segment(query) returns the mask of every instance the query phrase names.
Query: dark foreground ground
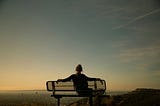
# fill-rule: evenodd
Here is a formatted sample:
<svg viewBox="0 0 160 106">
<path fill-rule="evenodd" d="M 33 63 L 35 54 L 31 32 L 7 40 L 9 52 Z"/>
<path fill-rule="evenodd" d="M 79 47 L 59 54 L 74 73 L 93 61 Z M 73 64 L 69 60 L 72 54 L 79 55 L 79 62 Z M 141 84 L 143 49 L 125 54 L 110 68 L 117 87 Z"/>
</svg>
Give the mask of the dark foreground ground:
<svg viewBox="0 0 160 106">
<path fill-rule="evenodd" d="M 118 95 L 106 97 L 101 98 L 101 101 L 100 106 L 160 106 L 160 90 L 158 89 L 137 89 L 133 91 L 126 94 L 120 95 Z M 83 99 L 82 99 L 76 102 L 69 105 L 70 106 L 89 106 L 88 101 L 88 100 L 89 99 L 85 98 Z M 94 99 L 94 106 L 99 106 L 96 99 Z"/>
<path fill-rule="evenodd" d="M 112 92 L 114 93 L 108 92 L 107 94 L 111 95 L 107 97 L 98 98 L 94 98 L 94 106 L 160 106 L 160 90 L 156 89 L 137 89 L 131 92 L 127 92 L 123 93 L 119 92 Z M 0 106 L 56 106 L 57 102 L 57 100 L 49 96 L 52 94 L 46 91 L 17 91 L 11 92 L 5 91 L 7 92 L 0 92 Z M 62 98 L 61 101 L 61 106 L 89 106 L 88 98 Z M 101 100 L 100 105 L 98 105 L 97 99 L 99 99 Z"/>
<path fill-rule="evenodd" d="M 30 90 L 23 91 L 20 90 L 16 91 L 1 91 L 0 94 L 0 106 L 56 106 L 57 102 L 57 100 L 49 95 L 53 94 L 50 92 L 48 92 L 44 90 L 38 90 L 40 91 L 35 90 L 35 91 L 32 90 L 28 91 Z M 61 101 L 61 106 L 65 106 L 72 103 L 77 101 L 81 99 L 82 98 L 62 98 Z"/>
<path fill-rule="evenodd" d="M 49 97 L 50 96 L 45 93 L 32 92 L 28 91 L 4 91 L 6 92 L 1 92 L 0 95 L 0 106 L 53 106 L 54 100 Z"/>
</svg>

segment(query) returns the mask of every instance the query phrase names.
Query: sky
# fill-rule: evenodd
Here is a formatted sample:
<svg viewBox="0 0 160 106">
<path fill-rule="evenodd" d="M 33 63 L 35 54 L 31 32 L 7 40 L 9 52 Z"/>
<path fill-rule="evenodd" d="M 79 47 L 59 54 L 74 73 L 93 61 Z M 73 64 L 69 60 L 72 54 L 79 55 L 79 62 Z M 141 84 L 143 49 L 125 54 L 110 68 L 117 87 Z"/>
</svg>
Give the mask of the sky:
<svg viewBox="0 0 160 106">
<path fill-rule="evenodd" d="M 160 0 L 66 0 L 0 0 L 0 90 L 23 90 L 46 89 L 46 81 L 65 78 L 76 72 L 75 71 L 76 64 L 82 64 L 83 68 L 83 73 L 90 77 L 100 78 L 106 80 L 107 84 L 107 90 L 132 90 L 138 88 L 153 88 L 160 89 L 160 32 Z"/>
</svg>

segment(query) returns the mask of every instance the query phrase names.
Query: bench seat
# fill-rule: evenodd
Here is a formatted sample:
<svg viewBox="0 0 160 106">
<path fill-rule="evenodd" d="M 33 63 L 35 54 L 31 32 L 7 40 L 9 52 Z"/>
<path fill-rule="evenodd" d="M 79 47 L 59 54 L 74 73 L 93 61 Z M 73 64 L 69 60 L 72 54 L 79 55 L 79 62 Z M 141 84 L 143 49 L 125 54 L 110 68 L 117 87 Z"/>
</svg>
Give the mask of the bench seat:
<svg viewBox="0 0 160 106">
<path fill-rule="evenodd" d="M 90 102 L 90 106 L 92 106 L 92 97 L 99 96 L 101 97 L 106 96 L 105 93 L 106 88 L 106 84 L 105 80 L 97 80 L 93 81 L 88 81 L 88 88 L 92 89 L 92 95 L 79 95 L 76 91 L 74 87 L 74 85 L 72 81 L 63 82 L 51 81 L 47 81 L 46 83 L 47 91 L 53 92 L 52 93 L 51 97 L 56 97 L 54 98 L 58 99 L 58 106 L 60 106 L 60 98 L 65 97 L 89 97 Z"/>
</svg>

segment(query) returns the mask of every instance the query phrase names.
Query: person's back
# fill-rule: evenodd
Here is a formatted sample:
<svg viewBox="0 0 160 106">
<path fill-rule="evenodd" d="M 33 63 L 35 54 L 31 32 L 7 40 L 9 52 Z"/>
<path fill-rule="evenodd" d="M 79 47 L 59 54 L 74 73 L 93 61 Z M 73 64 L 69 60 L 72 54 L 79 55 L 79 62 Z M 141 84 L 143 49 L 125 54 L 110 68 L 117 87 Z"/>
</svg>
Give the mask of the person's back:
<svg viewBox="0 0 160 106">
<path fill-rule="evenodd" d="M 77 74 L 73 74 L 72 77 L 73 82 L 76 90 L 81 90 L 88 89 L 88 82 L 87 77 L 83 74 L 79 74 L 81 73 Z"/>
<path fill-rule="evenodd" d="M 73 74 L 67 78 L 63 79 L 56 80 L 59 81 L 66 82 L 67 81 L 71 81 L 72 80 L 74 84 L 75 89 L 78 93 L 80 95 L 91 95 L 92 93 L 92 89 L 88 88 L 88 81 L 92 81 L 97 79 L 101 80 L 98 78 L 90 78 L 83 74 L 81 74 L 82 70 L 82 66 L 79 64 L 76 68 L 77 73 L 75 74 Z"/>
</svg>

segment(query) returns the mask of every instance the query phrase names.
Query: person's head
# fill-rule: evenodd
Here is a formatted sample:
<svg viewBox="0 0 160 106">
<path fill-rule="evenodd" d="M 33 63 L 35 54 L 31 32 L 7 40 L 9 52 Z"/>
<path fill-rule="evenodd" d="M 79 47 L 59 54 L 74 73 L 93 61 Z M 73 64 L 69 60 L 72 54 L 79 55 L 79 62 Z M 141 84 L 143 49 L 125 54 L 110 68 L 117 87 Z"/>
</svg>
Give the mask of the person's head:
<svg viewBox="0 0 160 106">
<path fill-rule="evenodd" d="M 81 64 L 78 64 L 75 70 L 76 70 L 77 73 L 81 73 L 83 71 L 82 66 Z"/>
</svg>

